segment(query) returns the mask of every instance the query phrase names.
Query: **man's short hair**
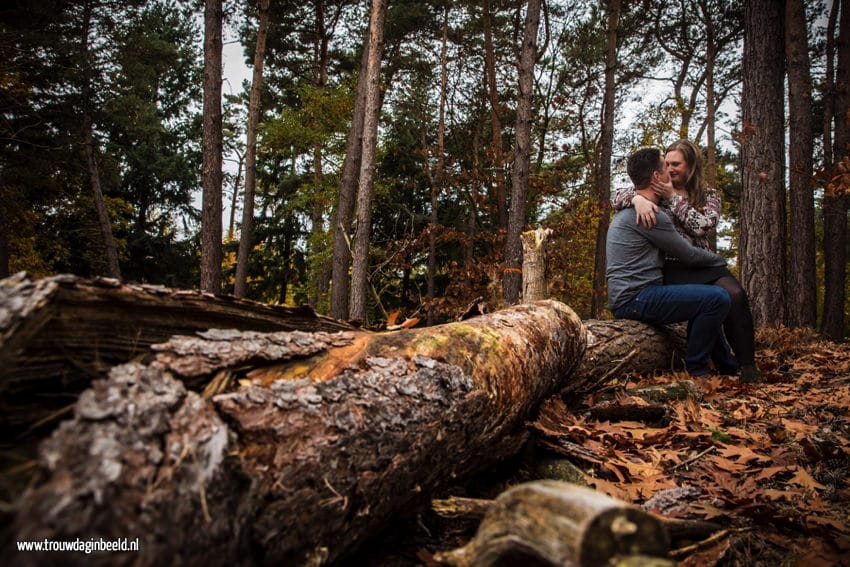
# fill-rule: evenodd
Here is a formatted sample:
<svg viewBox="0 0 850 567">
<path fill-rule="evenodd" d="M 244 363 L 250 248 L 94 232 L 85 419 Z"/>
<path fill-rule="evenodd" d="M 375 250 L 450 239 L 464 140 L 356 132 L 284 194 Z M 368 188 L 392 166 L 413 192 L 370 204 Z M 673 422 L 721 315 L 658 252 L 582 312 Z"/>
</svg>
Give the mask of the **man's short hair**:
<svg viewBox="0 0 850 567">
<path fill-rule="evenodd" d="M 627 172 L 635 187 L 640 188 L 646 187 L 650 183 L 653 172 L 659 171 L 663 168 L 663 164 L 660 150 L 656 148 L 643 148 L 630 155 L 627 161 Z"/>
</svg>

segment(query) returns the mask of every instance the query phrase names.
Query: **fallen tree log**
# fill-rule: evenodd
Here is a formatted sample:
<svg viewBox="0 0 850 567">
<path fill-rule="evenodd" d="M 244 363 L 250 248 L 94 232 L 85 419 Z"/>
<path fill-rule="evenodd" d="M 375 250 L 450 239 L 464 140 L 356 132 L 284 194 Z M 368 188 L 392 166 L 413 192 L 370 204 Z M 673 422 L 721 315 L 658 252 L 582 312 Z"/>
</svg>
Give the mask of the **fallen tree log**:
<svg viewBox="0 0 850 567">
<path fill-rule="evenodd" d="M 105 556 L 60 554 L 54 558 L 65 563 L 202 564 L 321 564 L 338 562 L 393 518 L 426 501 L 429 494 L 517 453 L 527 435 L 525 424 L 544 398 L 568 385 L 585 347 L 585 329 L 570 308 L 549 301 L 523 305 L 460 323 L 388 333 L 213 333 L 200 337 L 176 338 L 157 348 L 159 359 L 148 365 L 128 364 L 113 369 L 108 380 L 99 380 L 78 399 L 73 419 L 65 422 L 41 445 L 40 461 L 48 478 L 19 499 L 13 526 L 14 540 L 140 538 L 140 552 Z M 231 389 L 207 398 L 186 389 L 183 379 L 232 373 Z M 43 561 L 43 556 L 10 552 L 18 565 Z"/>
<path fill-rule="evenodd" d="M 669 372 L 683 368 L 683 359 L 686 346 L 686 334 L 684 325 L 670 325 L 654 326 L 632 320 L 622 319 L 618 320 L 585 320 L 584 324 L 588 337 L 587 349 L 577 373 L 581 378 L 581 385 L 586 389 L 591 390 L 626 372 L 641 374 L 663 371 Z"/>
<path fill-rule="evenodd" d="M 579 511 L 583 517 L 588 514 L 588 508 L 598 510 L 630 507 L 627 503 L 616 501 L 600 494 L 590 495 L 574 482 L 562 483 L 548 480 L 543 483 L 536 481 L 525 484 L 523 490 L 511 495 L 504 493 L 494 500 L 454 496 L 431 500 L 431 511 L 439 517 L 454 521 L 468 521 L 481 522 L 492 507 L 499 505 L 502 509 L 495 515 L 505 517 L 506 502 L 511 504 L 507 522 L 501 518 L 499 530 L 503 533 L 518 536 L 517 523 L 524 531 L 520 539 L 526 548 L 545 549 L 560 544 L 565 535 L 572 540 L 571 549 L 581 548 L 575 544 L 577 536 L 596 535 L 591 533 L 578 534 Z M 639 514 L 643 522 L 646 514 L 660 523 L 666 533 L 655 544 L 659 546 L 656 552 L 661 552 L 663 545 L 669 541 L 670 546 L 686 545 L 709 538 L 723 530 L 723 526 L 709 521 L 670 517 L 648 510 L 644 506 Z M 439 556 L 445 563 L 456 564 L 480 563 L 481 555 L 476 549 L 482 547 L 487 548 L 496 530 L 481 526 L 475 542 Z M 538 505 L 533 511 L 534 515 L 547 516 L 544 521 L 554 525 L 560 524 L 566 518 L 570 523 L 566 531 L 554 536 L 555 541 L 538 541 L 543 537 L 552 538 L 550 532 L 526 529 L 541 519 L 535 517 L 529 521 L 517 506 L 529 507 L 529 503 L 519 504 L 518 500 L 525 499 L 526 494 L 532 494 Z M 570 507 L 562 504 L 563 499 L 592 502 L 593 507 L 580 508 L 573 502 Z M 570 560 L 577 559 L 571 550 Z M 603 534 L 603 542 L 610 534 Z M 493 522 L 492 516 L 487 522 Z"/>
<path fill-rule="evenodd" d="M 596 567 L 602 565 L 622 565 L 645 558 L 655 558 L 654 565 L 673 565 L 672 561 L 664 559 L 669 551 L 669 536 L 658 518 L 633 506 L 620 502 L 593 490 L 557 481 L 535 481 L 515 486 L 502 493 L 487 510 L 475 536 L 466 546 L 453 551 L 435 555 L 437 561 L 458 567 L 505 565 L 541 565 L 557 567 Z"/>
<path fill-rule="evenodd" d="M 232 297 L 146 285 L 128 284 L 105 278 L 88 280 L 67 274 L 33 281 L 22 273 L 0 281 L 0 367 L 4 370 L 0 384 L 0 430 L 5 441 L 11 442 L 32 428 L 63 416 L 92 378 L 104 376 L 110 367 L 132 360 L 147 363 L 151 357 L 150 345 L 165 341 L 170 337 L 214 328 L 261 331 L 335 331 L 352 329 L 345 323 L 319 315 L 309 308 L 267 305 Z M 577 375 L 568 387 L 590 389 L 625 371 L 641 373 L 676 367 L 684 348 L 684 333 L 681 327 L 654 327 L 633 321 L 612 321 L 592 320 L 583 322 L 587 330 L 588 346 Z"/>
<path fill-rule="evenodd" d="M 72 403 L 94 377 L 103 377 L 111 367 L 136 359 L 144 363 L 151 359 L 150 346 L 176 335 L 216 328 L 224 328 L 270 332 L 288 330 L 319 331 L 350 330 L 349 324 L 316 314 L 311 308 L 267 305 L 232 297 L 146 285 L 125 284 L 109 279 L 88 280 L 69 275 L 33 280 L 20 273 L 0 281 L 0 416 L 0 430 L 7 441 L 14 439 L 29 428 Z"/>
</svg>

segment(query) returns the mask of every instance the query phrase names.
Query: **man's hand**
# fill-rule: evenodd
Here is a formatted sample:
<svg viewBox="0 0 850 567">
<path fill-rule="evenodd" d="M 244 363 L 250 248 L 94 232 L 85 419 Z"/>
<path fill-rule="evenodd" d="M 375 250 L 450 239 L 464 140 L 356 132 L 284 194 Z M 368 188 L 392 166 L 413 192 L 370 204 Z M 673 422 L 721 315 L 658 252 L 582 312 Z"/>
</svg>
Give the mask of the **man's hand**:
<svg viewBox="0 0 850 567">
<path fill-rule="evenodd" d="M 656 223 L 656 214 L 658 211 L 658 206 L 646 198 L 640 195 L 635 195 L 632 201 L 636 214 L 636 223 L 640 224 L 648 229 L 650 229 L 654 227 Z"/>
</svg>

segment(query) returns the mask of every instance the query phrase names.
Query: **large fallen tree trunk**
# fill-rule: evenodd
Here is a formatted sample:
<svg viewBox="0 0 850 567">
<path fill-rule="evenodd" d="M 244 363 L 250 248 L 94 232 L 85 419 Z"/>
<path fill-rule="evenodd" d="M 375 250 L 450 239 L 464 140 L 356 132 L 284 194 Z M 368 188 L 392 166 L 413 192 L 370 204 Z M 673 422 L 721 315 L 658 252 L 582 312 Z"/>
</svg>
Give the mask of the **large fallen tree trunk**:
<svg viewBox="0 0 850 567">
<path fill-rule="evenodd" d="M 463 322 L 393 333 L 293 333 L 212 332 L 200 337 L 176 338 L 158 347 L 158 360 L 147 366 L 132 363 L 113 369 L 108 380 L 99 380 L 79 398 L 72 420 L 64 422 L 41 447 L 40 458 L 48 479 L 19 499 L 13 528 L 15 540 L 140 538 L 140 551 L 123 554 L 46 556 L 62 562 L 163 564 L 324 564 L 340 560 L 394 517 L 409 511 L 433 492 L 516 453 L 526 437 L 525 424 L 543 399 L 569 385 L 586 344 L 583 323 L 565 305 L 546 301 L 516 307 Z M 224 392 L 204 397 L 186 389 L 183 379 L 215 376 Z M 17 563 L 44 561 L 45 556 L 11 553 Z"/>
<path fill-rule="evenodd" d="M 20 274 L 0 281 L 0 366 L 3 370 L 0 382 L 0 429 L 3 441 L 12 442 L 31 429 L 46 422 L 52 424 L 69 411 L 78 394 L 90 384 L 91 379 L 104 376 L 110 367 L 132 360 L 150 362 L 150 345 L 165 341 L 172 336 L 217 328 L 270 332 L 287 330 L 316 331 L 351 330 L 348 324 L 314 313 L 310 308 L 267 305 L 245 300 L 159 286 L 125 284 L 109 279 L 87 280 L 65 274 L 36 281 Z M 642 373 L 674 367 L 681 358 L 684 342 L 683 330 L 675 327 L 654 327 L 633 321 L 595 321 L 584 322 L 588 332 L 588 348 L 575 378 L 568 388 L 591 387 L 623 371 Z M 199 382 L 189 382 L 190 388 L 199 389 Z"/>
<path fill-rule="evenodd" d="M 85 280 L 68 274 L 34 281 L 21 273 L 0 281 L 0 426 L 4 439 L 11 440 L 59 410 L 70 405 L 93 378 L 104 376 L 110 367 L 138 358 L 142 363 L 149 359 L 151 345 L 167 340 L 170 336 L 215 328 L 227 328 L 270 332 L 285 330 L 332 331 L 352 329 L 347 324 L 315 314 L 311 309 L 267 305 L 226 296 L 222 297 L 193 291 L 168 289 L 158 286 L 124 284 L 112 279 Z"/>
</svg>

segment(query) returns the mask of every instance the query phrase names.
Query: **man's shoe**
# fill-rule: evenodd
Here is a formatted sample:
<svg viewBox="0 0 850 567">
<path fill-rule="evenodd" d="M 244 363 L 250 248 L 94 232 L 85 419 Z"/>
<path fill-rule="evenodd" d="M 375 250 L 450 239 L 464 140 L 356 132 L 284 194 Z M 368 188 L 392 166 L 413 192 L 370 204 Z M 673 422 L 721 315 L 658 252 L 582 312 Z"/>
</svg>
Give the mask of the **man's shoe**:
<svg viewBox="0 0 850 567">
<path fill-rule="evenodd" d="M 761 374 L 759 368 L 754 364 L 747 365 L 742 365 L 740 373 L 740 381 L 744 383 L 756 383 L 761 381 Z"/>
</svg>

